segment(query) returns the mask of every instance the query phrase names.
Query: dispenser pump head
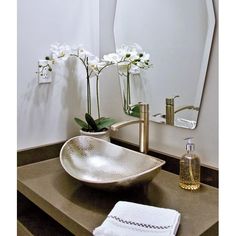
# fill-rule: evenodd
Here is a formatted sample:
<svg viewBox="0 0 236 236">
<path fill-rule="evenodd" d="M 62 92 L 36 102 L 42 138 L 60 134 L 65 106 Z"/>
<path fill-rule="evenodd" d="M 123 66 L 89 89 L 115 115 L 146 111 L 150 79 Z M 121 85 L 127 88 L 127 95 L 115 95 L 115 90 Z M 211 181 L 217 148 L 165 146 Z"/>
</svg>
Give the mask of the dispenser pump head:
<svg viewBox="0 0 236 236">
<path fill-rule="evenodd" d="M 187 140 L 186 149 L 188 152 L 196 150 L 195 149 L 195 144 L 193 143 L 192 142 L 193 137 L 190 137 L 186 138 L 183 140 Z"/>
</svg>

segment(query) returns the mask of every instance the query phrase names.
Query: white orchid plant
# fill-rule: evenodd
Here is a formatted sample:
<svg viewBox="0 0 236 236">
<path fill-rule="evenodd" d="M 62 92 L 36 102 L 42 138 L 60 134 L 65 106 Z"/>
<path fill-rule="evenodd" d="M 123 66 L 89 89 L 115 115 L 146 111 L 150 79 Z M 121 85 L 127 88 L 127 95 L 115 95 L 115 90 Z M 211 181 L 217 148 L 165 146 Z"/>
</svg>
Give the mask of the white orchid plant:
<svg viewBox="0 0 236 236">
<path fill-rule="evenodd" d="M 111 53 L 103 56 L 102 60 L 100 62 L 99 58 L 83 48 L 82 46 L 76 47 L 71 47 L 65 44 L 55 43 L 50 47 L 51 55 L 44 58 L 49 62 L 43 66 L 39 66 L 39 72 L 45 70 L 52 71 L 52 65 L 66 60 L 70 57 L 74 57 L 78 58 L 84 67 L 86 73 L 87 91 L 87 111 L 85 117 L 86 122 L 79 118 L 75 118 L 76 123 L 79 124 L 84 131 L 93 131 L 98 132 L 106 129 L 116 121 L 114 119 L 110 118 L 101 117 L 100 113 L 99 90 L 99 77 L 102 71 L 107 67 L 112 65 L 117 64 L 119 69 L 119 74 L 127 76 L 127 99 L 126 103 L 127 105 L 131 103 L 130 94 L 130 74 L 139 74 L 142 69 L 146 69 L 150 67 L 149 59 L 150 55 L 144 52 L 141 47 L 137 44 L 129 45 L 122 45 L 121 48 L 117 49 L 115 53 Z M 97 111 L 97 119 L 93 119 L 91 115 L 92 111 L 91 102 L 91 94 L 90 79 L 95 76 L 96 78 L 96 89 Z"/>
<path fill-rule="evenodd" d="M 76 47 L 70 47 L 69 45 L 56 43 L 51 45 L 50 52 L 51 50 L 51 55 L 44 58 L 49 61 L 45 66 L 40 68 L 42 70 L 49 69 L 47 70 L 52 71 L 52 67 L 51 64 L 55 64 L 66 60 L 70 57 L 74 57 L 78 58 L 84 67 L 86 72 L 87 96 L 87 110 L 85 116 L 85 121 L 76 117 L 74 118 L 77 124 L 81 126 L 82 130 L 92 132 L 97 132 L 106 130 L 109 126 L 116 122 L 111 118 L 101 117 L 100 113 L 99 94 L 99 76 L 103 69 L 114 63 L 112 63 L 103 61 L 99 61 L 99 58 L 83 48 L 82 46 Z M 96 90 L 97 108 L 98 116 L 95 120 L 91 115 L 92 111 L 91 102 L 91 92 L 90 79 L 96 75 Z"/>
</svg>

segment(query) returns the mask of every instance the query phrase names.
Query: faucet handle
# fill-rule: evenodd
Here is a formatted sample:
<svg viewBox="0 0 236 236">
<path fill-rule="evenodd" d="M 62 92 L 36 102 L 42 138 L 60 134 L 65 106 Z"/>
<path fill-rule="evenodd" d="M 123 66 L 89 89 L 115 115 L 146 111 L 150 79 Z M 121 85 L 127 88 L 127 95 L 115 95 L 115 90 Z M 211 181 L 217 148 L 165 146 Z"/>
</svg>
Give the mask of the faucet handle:
<svg viewBox="0 0 236 236">
<path fill-rule="evenodd" d="M 139 102 L 135 104 L 130 104 L 127 106 L 131 107 L 131 108 L 139 105 L 140 106 L 145 105 L 149 105 L 147 103 Z"/>
<path fill-rule="evenodd" d="M 181 96 L 177 95 L 171 98 L 166 98 L 166 105 L 174 105 L 174 99 Z"/>
<path fill-rule="evenodd" d="M 140 107 L 140 112 L 145 113 L 149 113 L 149 104 L 147 103 L 139 103 Z"/>
</svg>

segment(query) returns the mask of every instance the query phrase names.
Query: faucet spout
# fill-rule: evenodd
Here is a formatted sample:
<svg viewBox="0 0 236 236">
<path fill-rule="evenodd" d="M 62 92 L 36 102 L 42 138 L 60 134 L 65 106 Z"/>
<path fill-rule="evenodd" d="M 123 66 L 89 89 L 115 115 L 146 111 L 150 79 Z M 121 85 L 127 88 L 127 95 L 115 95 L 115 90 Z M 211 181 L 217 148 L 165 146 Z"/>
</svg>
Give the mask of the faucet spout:
<svg viewBox="0 0 236 236">
<path fill-rule="evenodd" d="M 112 131 L 119 131 L 117 130 L 128 125 L 139 123 L 140 123 L 140 120 L 132 120 L 128 121 L 122 121 L 114 124 L 110 127 Z"/>
<path fill-rule="evenodd" d="M 116 131 L 123 127 L 133 124 L 139 123 L 139 142 L 140 152 L 145 153 L 149 152 L 148 151 L 149 137 L 149 104 L 139 103 L 140 109 L 140 116 L 138 120 L 123 121 L 121 122 L 116 123 L 111 126 L 111 130 Z"/>
<path fill-rule="evenodd" d="M 177 109 L 176 109 L 174 113 L 181 112 L 179 111 L 190 109 L 190 110 L 194 110 L 199 111 L 199 107 L 196 107 L 192 105 L 187 105 L 189 106 L 184 106 L 180 107 Z"/>
</svg>

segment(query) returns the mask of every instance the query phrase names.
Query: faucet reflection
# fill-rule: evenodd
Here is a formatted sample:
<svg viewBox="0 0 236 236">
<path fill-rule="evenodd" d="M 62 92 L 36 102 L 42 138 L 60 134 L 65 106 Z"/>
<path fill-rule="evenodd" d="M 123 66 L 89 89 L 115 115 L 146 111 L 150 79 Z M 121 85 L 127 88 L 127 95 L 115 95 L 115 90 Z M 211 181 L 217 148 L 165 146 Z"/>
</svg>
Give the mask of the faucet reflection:
<svg viewBox="0 0 236 236">
<path fill-rule="evenodd" d="M 184 110 L 188 110 L 187 109 L 199 111 L 199 107 L 196 107 L 192 105 L 188 105 L 180 107 L 175 110 L 174 105 L 174 99 L 180 96 L 178 95 L 172 98 L 166 98 L 166 113 L 165 117 L 166 121 L 166 124 L 174 126 L 172 125 L 174 125 L 175 115 L 177 113 Z"/>
<path fill-rule="evenodd" d="M 199 111 L 199 107 L 196 107 L 192 105 L 187 105 L 189 106 L 185 106 L 179 107 L 177 110 L 176 109 L 174 113 L 180 112 L 180 111 L 188 109 L 192 110 Z"/>
<path fill-rule="evenodd" d="M 149 139 L 149 104 L 142 103 L 138 103 L 138 104 L 140 107 L 140 115 L 139 120 L 124 121 L 116 123 L 111 126 L 111 130 L 116 131 L 120 128 L 125 127 L 125 126 L 137 123 L 139 123 L 139 142 L 140 152 L 145 153 L 145 155 L 148 151 Z"/>
<path fill-rule="evenodd" d="M 174 125 L 174 99 L 180 96 L 178 95 L 172 98 L 166 98 L 166 124 L 173 125 Z"/>
</svg>

